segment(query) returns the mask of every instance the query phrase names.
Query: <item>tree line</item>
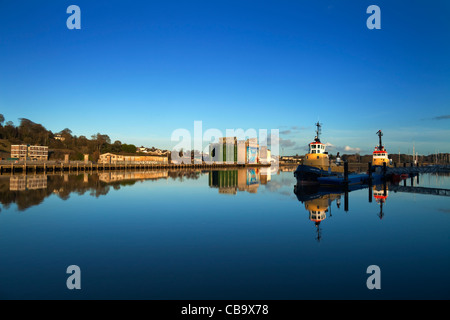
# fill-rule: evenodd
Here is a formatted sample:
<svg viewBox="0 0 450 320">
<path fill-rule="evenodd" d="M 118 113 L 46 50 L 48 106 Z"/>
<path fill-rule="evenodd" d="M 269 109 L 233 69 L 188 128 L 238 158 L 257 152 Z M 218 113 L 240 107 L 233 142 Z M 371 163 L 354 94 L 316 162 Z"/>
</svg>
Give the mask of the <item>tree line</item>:
<svg viewBox="0 0 450 320">
<path fill-rule="evenodd" d="M 0 114 L 0 138 L 8 141 L 12 144 L 25 144 L 47 146 L 49 147 L 49 159 L 63 159 L 64 154 L 69 154 L 70 160 L 84 160 L 84 154 L 89 154 L 90 160 L 97 161 L 100 154 L 109 152 L 114 153 L 136 153 L 136 146 L 132 144 L 125 144 L 118 140 L 111 142 L 110 137 L 106 134 L 98 133 L 91 135 L 90 139 L 83 135 L 79 136 L 73 135 L 71 130 L 67 128 L 59 132 L 55 133 L 47 129 L 42 125 L 25 118 L 20 118 L 20 123 L 17 127 L 12 121 L 6 121 L 4 115 Z"/>
</svg>

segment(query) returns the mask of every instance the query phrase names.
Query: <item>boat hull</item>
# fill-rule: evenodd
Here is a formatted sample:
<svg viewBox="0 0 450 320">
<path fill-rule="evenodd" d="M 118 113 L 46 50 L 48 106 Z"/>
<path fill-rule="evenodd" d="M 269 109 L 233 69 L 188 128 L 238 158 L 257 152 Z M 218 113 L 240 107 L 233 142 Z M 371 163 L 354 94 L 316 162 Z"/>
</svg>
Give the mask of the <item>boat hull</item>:
<svg viewBox="0 0 450 320">
<path fill-rule="evenodd" d="M 294 173 L 295 178 L 296 177 L 298 185 L 311 185 L 318 184 L 318 178 L 326 176 L 325 177 L 334 175 L 337 173 L 334 173 L 330 170 L 323 170 L 323 169 L 312 166 L 304 165 L 299 165 Z"/>
<path fill-rule="evenodd" d="M 359 185 L 366 185 L 370 183 L 375 184 L 382 182 L 382 174 L 372 174 L 371 181 L 369 174 L 365 173 L 357 173 L 355 174 L 349 174 L 346 182 L 343 176 L 339 176 L 319 177 L 317 179 L 318 183 L 322 186 L 333 187 L 355 187 Z"/>
</svg>

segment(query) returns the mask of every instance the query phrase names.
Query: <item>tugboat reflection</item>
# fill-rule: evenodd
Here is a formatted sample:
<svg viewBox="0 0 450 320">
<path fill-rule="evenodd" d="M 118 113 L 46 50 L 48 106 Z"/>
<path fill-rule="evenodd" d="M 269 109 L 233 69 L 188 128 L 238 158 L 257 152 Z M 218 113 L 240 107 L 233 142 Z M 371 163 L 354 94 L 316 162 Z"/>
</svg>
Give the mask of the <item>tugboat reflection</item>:
<svg viewBox="0 0 450 320">
<path fill-rule="evenodd" d="M 376 203 L 380 204 L 380 211 L 378 215 L 380 219 L 380 220 L 384 218 L 383 206 L 385 203 L 388 196 L 388 187 L 387 183 L 382 185 L 374 185 L 372 190 L 373 192 L 373 198 L 374 196 Z"/>
<path fill-rule="evenodd" d="M 338 190 L 318 186 L 314 186 L 294 185 L 294 192 L 301 203 L 304 203 L 305 208 L 309 213 L 309 220 L 313 222 L 316 228 L 316 232 L 317 234 L 316 239 L 319 243 L 322 238 L 322 234 L 320 224 L 327 216 L 328 213 L 331 218 L 331 203 L 336 200 L 336 204 L 338 209 L 340 208 L 341 200 L 341 196 L 343 193 Z"/>
<path fill-rule="evenodd" d="M 328 213 L 331 218 L 331 203 L 336 200 L 336 205 L 339 210 L 341 203 L 341 198 L 344 197 L 344 210 L 349 212 L 349 193 L 352 191 L 364 189 L 368 188 L 369 198 L 369 202 L 372 202 L 372 197 L 374 197 L 376 201 L 380 206 L 380 211 L 378 215 L 381 220 L 384 216 L 383 207 L 388 196 L 388 184 L 385 180 L 384 183 L 380 185 L 368 185 L 364 184 L 351 186 L 347 189 L 343 188 L 336 188 L 317 185 L 309 186 L 298 184 L 294 185 L 294 192 L 296 195 L 298 200 L 305 205 L 305 209 L 309 212 L 309 220 L 315 223 L 317 234 L 316 241 L 320 241 L 322 237 L 320 225 L 321 222 L 326 219 Z"/>
<path fill-rule="evenodd" d="M 368 188 L 369 199 L 368 199 L 371 204 L 374 197 L 376 202 L 380 207 L 378 217 L 382 220 L 385 214 L 383 208 L 389 195 L 388 188 L 390 186 L 395 189 L 404 177 L 401 178 L 394 181 L 383 180 L 381 184 L 372 185 L 363 184 L 350 186 L 346 188 L 336 188 L 317 185 L 310 185 L 296 184 L 294 187 L 294 192 L 296 195 L 298 200 L 305 205 L 305 209 L 309 212 L 309 220 L 315 223 L 317 234 L 317 241 L 320 241 L 322 237 L 321 232 L 320 223 L 326 219 L 328 213 L 331 218 L 331 203 L 336 200 L 337 207 L 339 210 L 341 204 L 340 202 L 343 195 L 344 200 L 344 210 L 349 211 L 349 193 L 352 191 L 364 189 Z"/>
</svg>

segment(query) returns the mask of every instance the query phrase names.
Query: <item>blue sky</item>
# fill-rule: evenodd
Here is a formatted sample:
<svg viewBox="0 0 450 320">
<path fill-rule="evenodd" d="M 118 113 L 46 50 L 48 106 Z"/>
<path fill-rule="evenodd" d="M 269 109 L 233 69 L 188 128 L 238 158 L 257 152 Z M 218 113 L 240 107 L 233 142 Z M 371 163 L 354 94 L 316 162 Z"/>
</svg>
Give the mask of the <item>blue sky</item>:
<svg viewBox="0 0 450 320">
<path fill-rule="evenodd" d="M 177 144 L 169 140 L 174 129 L 183 128 L 193 131 L 194 121 L 203 121 L 203 129 L 216 128 L 225 133 L 226 129 L 280 129 L 283 154 L 303 154 L 307 143 L 314 137 L 314 124 L 319 118 L 323 125 L 322 141 L 334 146 L 331 152 L 346 149 L 369 153 L 377 143 L 376 131 L 383 129 L 385 146 L 393 153 L 412 151 L 413 143 L 419 153 L 450 152 L 450 2 L 446 1 L 229 1 L 80 1 L 0 1 L 0 113 L 17 125 L 23 116 L 56 132 L 68 127 L 77 135 L 107 134 L 114 140 L 151 147 L 170 148 Z M 73 3 L 81 8 L 81 30 L 68 30 L 66 8 Z M 368 30 L 366 8 L 374 3 L 381 8 L 381 30 Z"/>
</svg>

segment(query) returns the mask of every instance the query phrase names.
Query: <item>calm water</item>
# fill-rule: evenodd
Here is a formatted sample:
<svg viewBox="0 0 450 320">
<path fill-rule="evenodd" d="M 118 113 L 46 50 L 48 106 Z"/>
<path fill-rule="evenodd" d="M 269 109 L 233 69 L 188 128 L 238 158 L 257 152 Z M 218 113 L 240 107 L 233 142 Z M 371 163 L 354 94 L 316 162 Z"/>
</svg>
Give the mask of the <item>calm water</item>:
<svg viewBox="0 0 450 320">
<path fill-rule="evenodd" d="M 333 190 L 303 190 L 295 188 L 296 182 L 292 172 L 269 172 L 257 169 L 211 172 L 183 172 L 170 171 L 102 174 L 98 175 L 0 176 L 0 299 L 292 299 L 450 299 L 450 197 L 404 192 L 404 185 L 450 189 L 450 175 L 425 175 L 399 182 L 399 186 L 376 186 L 349 192 L 348 197 Z M 381 270 L 381 290 L 368 290 L 366 268 L 377 264 Z M 68 265 L 78 265 L 81 269 L 81 290 L 67 290 Z M 372 202 L 368 202 L 372 190 Z"/>
</svg>

